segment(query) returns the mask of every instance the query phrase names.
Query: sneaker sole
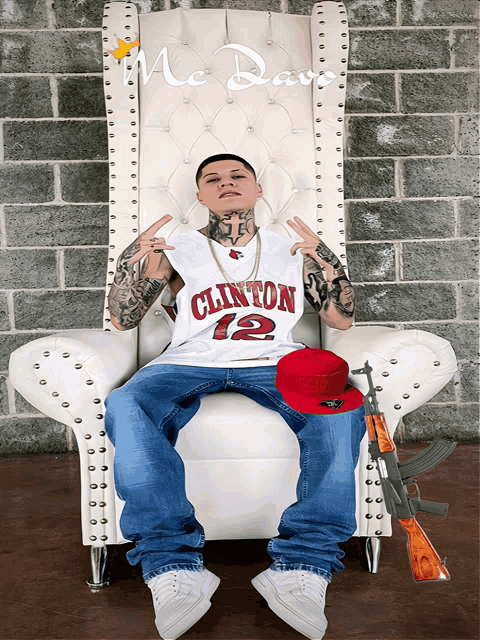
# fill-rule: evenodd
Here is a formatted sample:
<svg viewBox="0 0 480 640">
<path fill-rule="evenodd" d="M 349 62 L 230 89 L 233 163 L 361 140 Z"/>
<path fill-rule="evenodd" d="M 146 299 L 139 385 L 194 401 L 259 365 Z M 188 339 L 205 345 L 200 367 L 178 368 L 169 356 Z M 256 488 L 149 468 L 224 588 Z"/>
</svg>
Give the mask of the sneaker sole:
<svg viewBox="0 0 480 640">
<path fill-rule="evenodd" d="M 270 609 L 279 617 L 296 630 L 312 640 L 322 640 L 325 634 L 326 629 L 316 627 L 300 616 L 292 609 L 277 599 L 276 591 L 275 587 L 266 574 L 263 572 L 251 580 L 252 585 L 265 599 Z"/>
<path fill-rule="evenodd" d="M 197 621 L 202 618 L 211 606 L 210 599 L 220 584 L 220 578 L 205 568 L 207 574 L 201 588 L 201 592 L 199 598 L 190 608 L 182 613 L 182 618 L 175 623 L 160 629 L 157 624 L 157 629 L 164 640 L 175 640 L 193 626 Z"/>
</svg>

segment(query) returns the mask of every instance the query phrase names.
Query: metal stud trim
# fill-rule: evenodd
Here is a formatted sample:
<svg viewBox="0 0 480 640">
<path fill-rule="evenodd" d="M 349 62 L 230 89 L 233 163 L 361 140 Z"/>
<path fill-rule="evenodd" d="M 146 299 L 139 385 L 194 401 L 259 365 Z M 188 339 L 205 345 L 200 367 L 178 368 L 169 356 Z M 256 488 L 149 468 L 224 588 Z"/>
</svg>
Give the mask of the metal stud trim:
<svg viewBox="0 0 480 640">
<path fill-rule="evenodd" d="M 103 55 L 107 59 L 104 69 L 104 91 L 108 106 L 107 112 L 111 141 L 108 149 L 109 153 L 110 181 L 109 190 L 113 193 L 113 182 L 119 182 L 135 193 L 138 188 L 138 174 L 132 172 L 127 163 L 119 165 L 115 170 L 114 153 L 130 154 L 131 165 L 138 165 L 138 148 L 126 146 L 139 136 L 139 125 L 138 118 L 133 118 L 131 114 L 139 114 L 138 93 L 138 74 L 133 74 L 127 82 L 131 93 L 125 96 L 123 85 L 123 66 L 120 61 L 110 64 L 113 59 L 109 51 L 116 48 L 118 39 L 133 43 L 139 36 L 138 8 L 134 5 L 126 5 L 123 1 L 111 5 L 103 15 Z M 114 200 L 109 201 L 110 214 L 116 211 L 112 208 L 121 206 L 126 209 L 126 214 L 136 219 L 138 212 L 138 199 L 133 199 L 123 192 Z M 119 254 L 114 245 L 110 245 L 108 261 L 115 262 Z M 127 229 L 115 229 L 110 225 L 110 234 L 118 233 L 121 237 L 127 236 Z M 104 331 L 110 331 L 111 319 L 108 313 L 104 316 Z M 126 54 L 127 59 L 132 59 L 139 47 L 136 47 Z M 119 240 L 118 245 L 123 246 L 131 242 L 124 237 L 124 241 Z M 112 283 L 107 281 L 106 300 L 108 300 L 109 288 Z M 120 92 L 122 105 L 114 99 Z M 123 104 L 123 98 L 128 96 L 130 104 Z M 131 70 L 133 65 L 127 63 L 127 69 Z M 138 229 L 130 231 L 138 236 Z M 117 220 L 111 214 L 109 220 Z M 109 281 L 111 274 L 107 274 Z M 113 102 L 108 104 L 108 99 Z"/>
</svg>

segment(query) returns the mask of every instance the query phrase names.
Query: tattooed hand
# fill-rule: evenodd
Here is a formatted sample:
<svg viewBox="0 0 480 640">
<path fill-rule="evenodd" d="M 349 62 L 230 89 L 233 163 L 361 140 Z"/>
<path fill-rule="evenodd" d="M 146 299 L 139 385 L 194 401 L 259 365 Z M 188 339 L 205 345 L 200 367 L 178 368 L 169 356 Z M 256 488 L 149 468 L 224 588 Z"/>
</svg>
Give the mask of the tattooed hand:
<svg viewBox="0 0 480 640">
<path fill-rule="evenodd" d="M 287 221 L 294 231 L 304 238 L 305 242 L 296 243 L 291 249 L 291 254 L 295 256 L 297 249 L 302 248 L 301 254 L 309 255 L 315 259 L 326 270 L 329 281 L 343 273 L 344 275 L 344 270 L 338 258 L 300 218 L 294 215 L 297 225 L 290 220 Z"/>
<path fill-rule="evenodd" d="M 176 249 L 167 244 L 164 238 L 155 239 L 155 233 L 173 218 L 169 215 L 165 215 L 133 241 L 122 253 L 119 257 L 115 277 L 109 293 L 108 300 L 112 323 L 117 329 L 122 330 L 134 328 L 141 320 L 166 286 L 171 275 L 172 269 L 163 253 L 164 249 Z M 136 281 L 134 265 L 146 256 L 140 280 Z"/>
<path fill-rule="evenodd" d="M 158 253 L 166 249 L 175 249 L 175 247 L 167 245 L 163 237 L 156 239 L 155 234 L 158 230 L 172 219 L 172 215 L 165 215 L 140 235 L 123 251 L 118 260 L 117 273 L 114 280 L 116 284 L 121 284 L 125 276 L 126 270 L 132 272 L 134 264 L 138 262 L 150 252 Z"/>
<path fill-rule="evenodd" d="M 293 216 L 297 224 L 290 220 L 286 220 L 290 227 L 303 238 L 305 242 L 299 242 L 292 246 L 290 255 L 295 255 L 299 248 L 305 257 L 304 262 L 305 269 L 304 273 L 305 295 L 314 308 L 333 322 L 337 320 L 334 316 L 339 314 L 344 317 L 353 318 L 354 312 L 354 295 L 353 288 L 346 275 L 344 268 L 338 258 L 300 218 Z M 319 265 L 325 269 L 326 274 L 325 278 Z"/>
</svg>

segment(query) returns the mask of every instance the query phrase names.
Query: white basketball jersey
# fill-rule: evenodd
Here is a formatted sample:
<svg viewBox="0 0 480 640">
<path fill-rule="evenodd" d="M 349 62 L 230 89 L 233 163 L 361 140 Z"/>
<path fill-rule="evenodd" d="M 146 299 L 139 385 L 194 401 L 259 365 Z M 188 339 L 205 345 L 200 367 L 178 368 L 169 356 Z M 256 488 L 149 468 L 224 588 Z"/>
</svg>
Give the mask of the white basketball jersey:
<svg viewBox="0 0 480 640">
<path fill-rule="evenodd" d="M 303 255 L 299 249 L 293 257 L 289 251 L 297 240 L 260 228 L 261 250 L 259 266 L 251 291 L 247 291 L 244 281 L 252 272 L 254 266 L 258 239 L 255 235 L 245 247 L 226 247 L 213 240 L 215 254 L 231 282 L 241 283 L 238 288 L 226 282 L 213 257 L 207 237 L 198 231 L 175 235 L 167 241 L 176 249 L 166 252 L 169 261 L 182 278 L 185 284 L 176 297 L 177 312 L 171 343 L 163 353 L 145 366 L 164 363 L 209 367 L 246 367 L 275 365 L 281 357 L 295 350 L 306 348 L 304 344 L 293 342 L 292 331 L 304 312 Z M 266 356 L 269 360 L 252 360 Z"/>
</svg>

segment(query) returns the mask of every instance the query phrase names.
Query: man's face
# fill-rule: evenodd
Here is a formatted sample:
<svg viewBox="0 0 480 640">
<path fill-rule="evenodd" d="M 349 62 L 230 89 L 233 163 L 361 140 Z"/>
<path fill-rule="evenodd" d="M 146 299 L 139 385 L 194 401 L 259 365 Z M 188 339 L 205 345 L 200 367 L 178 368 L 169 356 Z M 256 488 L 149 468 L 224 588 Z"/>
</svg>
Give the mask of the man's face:
<svg viewBox="0 0 480 640">
<path fill-rule="evenodd" d="M 263 194 L 262 186 L 256 183 L 252 173 L 246 169 L 241 162 L 233 160 L 223 160 L 208 164 L 203 168 L 199 183 L 199 190 L 197 194 L 197 200 L 218 215 L 235 211 L 247 211 L 255 207 L 258 197 Z M 233 191 L 239 194 L 222 196 L 226 191 Z"/>
</svg>

